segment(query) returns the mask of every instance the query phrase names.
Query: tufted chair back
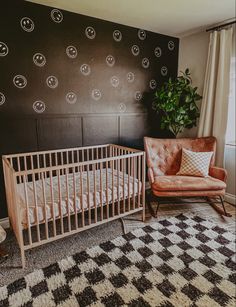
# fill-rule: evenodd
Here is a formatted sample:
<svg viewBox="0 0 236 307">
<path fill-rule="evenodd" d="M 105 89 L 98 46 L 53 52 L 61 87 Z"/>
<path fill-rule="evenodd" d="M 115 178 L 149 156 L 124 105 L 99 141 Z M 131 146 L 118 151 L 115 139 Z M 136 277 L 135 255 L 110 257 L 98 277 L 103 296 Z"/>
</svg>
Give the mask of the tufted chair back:
<svg viewBox="0 0 236 307">
<path fill-rule="evenodd" d="M 215 137 L 190 138 L 168 139 L 160 139 L 145 137 L 144 140 L 144 144 L 147 157 L 147 163 L 149 170 L 152 174 L 153 178 L 160 175 L 175 175 L 179 171 L 181 160 L 182 148 L 197 152 L 202 152 L 213 151 L 214 153 L 211 160 L 211 166 L 213 166 L 215 161 L 216 140 Z"/>
</svg>

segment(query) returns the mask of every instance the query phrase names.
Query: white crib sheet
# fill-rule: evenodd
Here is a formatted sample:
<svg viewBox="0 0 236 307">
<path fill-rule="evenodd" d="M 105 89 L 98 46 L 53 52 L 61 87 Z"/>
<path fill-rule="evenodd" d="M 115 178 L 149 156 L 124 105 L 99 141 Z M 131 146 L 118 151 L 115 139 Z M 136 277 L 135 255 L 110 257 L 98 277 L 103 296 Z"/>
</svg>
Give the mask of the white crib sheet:
<svg viewBox="0 0 236 307">
<path fill-rule="evenodd" d="M 61 204 L 60 202 L 58 177 L 53 177 L 53 201 L 51 195 L 51 189 L 50 178 L 44 179 L 45 195 L 43 191 L 43 184 L 42 180 L 35 181 L 38 218 L 39 223 L 46 221 L 44 220 L 53 218 L 53 212 L 56 219 L 62 215 L 66 217 L 69 206 L 70 214 L 74 214 L 74 187 L 73 174 L 68 174 L 68 192 L 69 197 L 67 197 L 67 181 L 65 175 L 61 175 L 60 178 Z M 114 188 L 112 192 L 112 170 L 108 168 L 108 194 L 106 191 L 106 169 L 102 169 L 102 192 L 101 194 L 100 173 L 98 169 L 96 172 L 96 205 L 99 206 L 112 202 L 112 193 L 114 196 L 114 201 L 118 201 L 118 191 L 119 189 L 120 200 L 128 197 L 128 185 L 130 189 L 129 197 L 133 196 L 133 186 L 135 195 L 142 191 L 141 190 L 142 183 L 136 179 L 133 182 L 133 178 L 131 175 L 128 182 L 128 177 L 127 173 L 123 178 L 123 173 L 116 170 L 114 170 Z M 84 210 L 87 210 L 90 203 L 90 208 L 94 208 L 94 178 L 93 171 L 89 171 L 89 178 L 90 190 L 88 194 L 87 179 L 87 172 L 83 172 L 82 176 L 83 186 L 83 190 L 81 192 L 80 173 L 75 173 L 76 183 L 76 204 L 77 212 L 81 212 L 82 208 L 81 194 L 83 194 L 83 206 Z M 27 218 L 27 208 L 24 184 L 21 183 L 17 185 L 18 195 L 18 199 L 20 207 L 20 211 L 22 224 L 26 226 L 28 225 Z M 29 212 L 29 218 L 30 224 L 34 224 L 37 220 L 36 213 L 36 208 L 34 199 L 33 184 L 34 183 L 30 182 L 27 185 L 28 202 Z M 46 217 L 45 214 L 45 203 L 46 205 Z"/>
</svg>

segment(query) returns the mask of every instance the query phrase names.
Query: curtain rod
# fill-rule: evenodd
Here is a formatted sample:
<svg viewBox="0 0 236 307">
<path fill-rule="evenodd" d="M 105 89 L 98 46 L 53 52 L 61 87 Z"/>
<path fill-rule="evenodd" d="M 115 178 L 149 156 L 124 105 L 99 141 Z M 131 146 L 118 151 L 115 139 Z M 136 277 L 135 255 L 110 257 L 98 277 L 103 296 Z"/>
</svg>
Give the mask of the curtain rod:
<svg viewBox="0 0 236 307">
<path fill-rule="evenodd" d="M 236 23 L 236 20 L 230 22 L 217 26 L 207 29 L 206 28 L 206 32 L 217 30 L 218 30 L 224 27 L 229 25 L 234 24 Z"/>
</svg>

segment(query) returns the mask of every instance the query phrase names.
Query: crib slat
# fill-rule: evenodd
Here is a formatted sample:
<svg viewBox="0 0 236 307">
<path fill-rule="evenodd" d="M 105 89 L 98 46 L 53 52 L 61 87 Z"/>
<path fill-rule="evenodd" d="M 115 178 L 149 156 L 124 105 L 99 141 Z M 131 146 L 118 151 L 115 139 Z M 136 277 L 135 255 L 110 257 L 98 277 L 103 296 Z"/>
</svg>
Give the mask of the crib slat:
<svg viewBox="0 0 236 307">
<path fill-rule="evenodd" d="M 53 186 L 52 171 L 49 171 L 50 187 L 51 202 L 52 204 L 51 208 L 50 208 L 52 212 L 53 224 L 53 233 L 55 237 L 56 235 L 56 228 L 55 215 L 54 200 L 54 191 Z"/>
<path fill-rule="evenodd" d="M 30 214 L 29 207 L 28 194 L 27 185 L 28 181 L 26 175 L 23 176 L 24 190 L 25 197 L 26 209 L 27 220 L 28 228 L 29 243 L 31 246 L 32 242 L 31 225 L 30 220 Z"/>
<path fill-rule="evenodd" d="M 108 182 L 109 184 L 108 171 L 108 161 L 106 161 L 106 217 L 108 220 L 109 216 L 109 193 L 108 195 L 109 191 L 109 186 Z"/>
<path fill-rule="evenodd" d="M 117 164 L 117 190 L 118 206 L 118 210 L 117 208 L 118 213 L 117 213 L 119 216 L 120 212 L 120 159 L 115 160 L 118 162 L 116 162 Z"/>
<path fill-rule="evenodd" d="M 112 173 L 112 216 L 113 218 L 115 214 L 114 199 L 114 160 L 111 161 Z"/>
<path fill-rule="evenodd" d="M 88 210 L 88 214 L 89 226 L 91 223 L 91 214 L 90 199 L 90 179 L 89 170 L 89 166 L 87 166 L 87 194 Z"/>
<path fill-rule="evenodd" d="M 43 193 L 43 197 L 44 211 L 44 215 L 45 227 L 46 239 L 50 238 L 49 237 L 48 228 L 48 223 L 47 208 L 46 198 L 45 185 L 44 173 L 42 171 L 41 175 L 42 189 Z"/>
<path fill-rule="evenodd" d="M 121 165 L 122 171 L 121 169 L 123 182 L 122 184 L 123 186 L 123 203 L 122 201 L 123 205 L 122 213 L 126 212 L 125 211 L 125 170 L 124 166 L 125 160 L 123 157 L 121 161 Z M 123 151 L 122 154 L 123 156 Z"/>
<path fill-rule="evenodd" d="M 78 215 L 76 203 L 77 198 L 76 185 L 75 167 L 74 166 L 72 170 L 73 174 L 73 193 L 74 197 L 73 195 L 74 200 L 73 204 L 74 204 L 75 222 L 75 229 L 78 229 Z"/>
<path fill-rule="evenodd" d="M 40 236 L 39 220 L 38 213 L 38 209 L 37 196 L 37 192 L 35 180 L 35 174 L 32 175 L 33 181 L 33 189 L 34 205 L 35 209 L 36 223 L 37 237 L 39 243 L 41 241 Z"/>
<path fill-rule="evenodd" d="M 17 165 L 18 171 L 21 171 L 21 169 L 19 157 L 17 157 Z M 22 183 L 22 178 L 23 177 L 19 176 L 19 183 Z"/>
<path fill-rule="evenodd" d="M 130 211 L 130 157 L 128 157 L 128 211 Z"/>
<path fill-rule="evenodd" d="M 59 201 L 58 201 L 60 220 L 61 232 L 63 235 L 64 231 L 64 223 L 63 218 L 62 203 L 61 185 L 61 178 L 60 173 L 57 172 L 58 186 L 58 195 Z M 65 171 L 64 169 L 63 173 Z"/>
<path fill-rule="evenodd" d="M 146 177 L 145 179 L 146 162 L 145 153 L 143 153 L 142 158 L 142 198 L 143 214 L 143 221 L 145 221 L 145 181 Z"/>
<path fill-rule="evenodd" d="M 135 183 L 136 167 L 136 157 L 131 158 L 133 159 L 133 164 L 132 162 L 133 168 L 133 176 L 132 174 L 133 178 L 133 211 L 135 208 L 135 194 L 136 196 L 135 191 Z"/>
<path fill-rule="evenodd" d="M 93 164 L 93 171 L 94 187 L 94 202 L 95 218 L 95 224 L 97 221 L 97 207 L 96 192 L 96 164 L 97 163 Z"/>
<path fill-rule="evenodd" d="M 83 170 L 81 166 L 79 167 L 80 175 L 80 190 L 81 198 L 80 202 L 81 206 L 82 218 L 82 227 L 84 227 L 85 223 L 84 208 L 83 193 L 84 195 L 83 190 Z"/>
<path fill-rule="evenodd" d="M 100 207 L 101 213 L 100 211 L 101 215 L 101 222 L 103 219 L 103 180 L 102 176 L 103 178 L 103 172 L 102 174 L 103 168 L 102 163 L 100 163 Z"/>
<path fill-rule="evenodd" d="M 67 209 L 67 213 L 68 229 L 70 233 L 71 231 L 71 223 L 70 208 L 70 198 L 69 191 L 68 176 L 68 168 L 65 168 L 66 186 L 66 198 L 68 198 L 64 201 L 66 201 Z"/>
</svg>

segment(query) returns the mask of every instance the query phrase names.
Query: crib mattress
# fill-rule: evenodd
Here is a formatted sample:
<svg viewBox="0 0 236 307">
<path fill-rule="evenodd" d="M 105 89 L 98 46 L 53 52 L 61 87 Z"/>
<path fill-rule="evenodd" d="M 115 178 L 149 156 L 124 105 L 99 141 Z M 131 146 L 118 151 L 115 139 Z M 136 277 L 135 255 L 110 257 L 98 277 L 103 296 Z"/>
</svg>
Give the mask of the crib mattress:
<svg viewBox="0 0 236 307">
<path fill-rule="evenodd" d="M 106 169 L 102 169 L 102 185 L 100 181 L 100 171 L 96 170 L 95 174 L 96 182 L 95 180 L 96 193 L 94 192 L 94 175 L 93 171 L 89 171 L 89 176 L 87 176 L 87 172 L 82 172 L 82 190 L 81 187 L 81 182 L 80 173 L 75 173 L 76 193 L 74 193 L 74 174 L 61 175 L 58 181 L 58 176 L 52 177 L 53 198 L 51 194 L 51 185 L 50 178 L 44 179 L 44 185 L 41 179 L 35 181 L 35 192 L 34 194 L 33 183 L 31 182 L 26 183 L 28 196 L 29 220 L 31 225 L 35 224 L 37 220 L 41 223 L 53 218 L 53 211 L 54 213 L 54 218 L 57 218 L 68 215 L 68 209 L 71 215 L 75 212 L 75 205 L 77 212 L 82 212 L 82 202 L 83 204 L 83 209 L 94 208 L 96 203 L 97 208 L 98 207 L 112 202 L 112 197 L 116 202 L 118 198 L 121 200 L 128 197 L 132 197 L 134 192 L 135 195 L 141 192 L 141 182 L 126 174 L 114 170 L 113 178 L 114 184 L 112 189 L 112 170 L 109 168 L 107 172 L 107 180 L 108 184 L 106 184 Z M 27 206 L 24 183 L 19 183 L 17 187 L 20 210 L 21 221 L 24 226 L 28 226 L 27 215 Z M 88 177 L 90 189 L 88 190 Z M 35 204 L 35 198 L 36 199 L 37 207 Z M 96 202 L 94 198 L 96 194 Z"/>
</svg>

